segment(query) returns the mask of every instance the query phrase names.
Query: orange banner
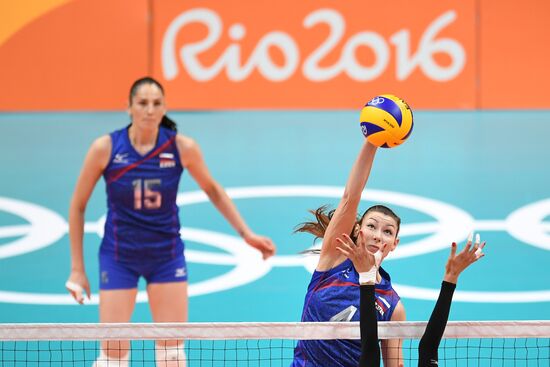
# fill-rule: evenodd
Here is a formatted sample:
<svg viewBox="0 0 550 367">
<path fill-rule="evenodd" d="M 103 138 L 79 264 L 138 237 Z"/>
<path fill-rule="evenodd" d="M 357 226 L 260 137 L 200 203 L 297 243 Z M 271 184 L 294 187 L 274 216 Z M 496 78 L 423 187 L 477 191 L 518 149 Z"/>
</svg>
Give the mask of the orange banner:
<svg viewBox="0 0 550 367">
<path fill-rule="evenodd" d="M 356 109 L 376 94 L 391 93 L 406 99 L 414 109 L 550 108 L 545 88 L 550 82 L 550 49 L 550 33 L 546 29 L 546 15 L 550 13 L 550 2 L 543 0 L 525 0 L 521 6 L 509 1 L 469 0 L 399 0 L 380 2 L 352 0 L 338 2 L 323 0 L 234 0 L 27 0 L 0 3 L 0 111 L 81 110 L 120 110 L 126 106 L 128 90 L 134 79 L 150 74 L 165 85 L 170 109 Z"/>
<path fill-rule="evenodd" d="M 148 53 L 148 0 L 73 0 L 48 0 L 32 1 L 10 1 L 8 16 L 18 13 L 19 22 L 0 26 L 0 35 L 4 36 L 0 48 L 0 79 L 2 83 L 0 90 L 0 110 L 8 111 L 23 110 L 70 110 L 123 109 L 127 104 L 128 91 L 133 80 L 147 73 Z M 44 3 L 51 3 L 48 8 Z"/>
<path fill-rule="evenodd" d="M 389 93 L 404 96 L 414 108 L 473 108 L 475 103 L 475 1 L 430 0 L 373 2 L 361 0 L 340 2 L 280 0 L 276 2 L 265 0 L 230 2 L 196 0 L 192 1 L 154 1 L 154 74 L 163 80 L 171 96 L 171 104 L 179 108 L 211 109 L 252 108 L 356 108 L 376 94 Z"/>
<path fill-rule="evenodd" d="M 550 14 L 550 0 L 528 0 L 520 2 L 512 1 L 493 1 L 485 0 L 480 3 L 480 59 L 478 92 L 479 96 L 479 107 L 485 109 L 550 109 L 550 101 L 548 97 L 547 87 L 550 83 L 550 32 L 548 22 Z"/>
</svg>

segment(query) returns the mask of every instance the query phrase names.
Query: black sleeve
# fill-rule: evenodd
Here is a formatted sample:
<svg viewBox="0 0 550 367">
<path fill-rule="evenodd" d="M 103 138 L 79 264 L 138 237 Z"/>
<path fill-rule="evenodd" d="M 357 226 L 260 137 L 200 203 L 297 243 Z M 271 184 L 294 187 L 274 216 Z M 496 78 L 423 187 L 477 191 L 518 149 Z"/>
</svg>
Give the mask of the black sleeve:
<svg viewBox="0 0 550 367">
<path fill-rule="evenodd" d="M 380 367 L 380 349 L 378 341 L 378 328 L 375 305 L 375 285 L 360 285 L 360 324 L 361 346 L 361 353 L 359 363 L 359 367 Z"/>
<path fill-rule="evenodd" d="M 448 320 L 453 294 L 457 284 L 455 284 L 443 281 L 438 299 L 434 308 L 431 316 L 419 344 L 419 357 L 418 366 L 420 367 L 433 366 L 438 366 L 438 348 Z"/>
</svg>

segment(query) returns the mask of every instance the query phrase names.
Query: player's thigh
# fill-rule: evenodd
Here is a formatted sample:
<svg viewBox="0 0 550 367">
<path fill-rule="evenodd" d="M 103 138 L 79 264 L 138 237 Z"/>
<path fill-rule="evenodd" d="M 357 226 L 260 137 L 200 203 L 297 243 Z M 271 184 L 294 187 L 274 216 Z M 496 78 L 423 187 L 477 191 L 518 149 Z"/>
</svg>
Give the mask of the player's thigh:
<svg viewBox="0 0 550 367">
<path fill-rule="evenodd" d="M 100 316 L 100 321 L 104 323 L 125 322 L 129 322 L 134 309 L 137 292 L 137 288 L 132 289 L 110 290 L 100 290 L 100 300 L 99 304 Z M 130 343 L 126 341 L 113 340 L 101 343 L 102 353 L 106 354 L 104 358 L 109 358 L 117 360 L 123 360 L 128 358 L 128 352 L 130 349 Z M 124 363 L 119 366 L 127 366 L 127 362 Z"/>
<path fill-rule="evenodd" d="M 187 310 L 188 304 L 188 297 L 187 290 L 188 284 L 185 280 L 178 282 L 150 283 L 147 287 L 149 302 L 154 322 L 186 322 L 188 318 L 188 314 Z M 167 358 L 160 358 L 158 354 L 169 353 L 175 353 L 179 356 L 183 341 L 179 340 L 156 340 L 157 360 Z"/>
<path fill-rule="evenodd" d="M 99 255 L 99 261 L 100 301 L 99 305 L 101 322 L 129 322 L 135 305 L 138 281 L 140 276 L 139 271 L 134 264 L 117 260 L 111 256 L 103 255 Z"/>
<path fill-rule="evenodd" d="M 186 322 L 188 318 L 188 285 L 187 281 L 175 282 L 151 283 L 147 285 L 148 298 L 151 311 L 154 322 Z"/>
<path fill-rule="evenodd" d="M 108 323 L 113 322 L 129 322 L 135 306 L 137 292 L 137 288 L 132 289 L 101 290 L 99 294 L 100 298 L 99 306 L 100 316 L 100 322 Z"/>
</svg>

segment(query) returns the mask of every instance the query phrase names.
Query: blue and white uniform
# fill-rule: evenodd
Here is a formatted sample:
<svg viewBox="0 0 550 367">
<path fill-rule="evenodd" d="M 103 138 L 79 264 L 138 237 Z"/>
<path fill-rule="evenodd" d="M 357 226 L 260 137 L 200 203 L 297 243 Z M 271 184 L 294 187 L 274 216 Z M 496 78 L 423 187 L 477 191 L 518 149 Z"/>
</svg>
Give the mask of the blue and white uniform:
<svg viewBox="0 0 550 367">
<path fill-rule="evenodd" d="M 330 270 L 322 272 L 314 271 L 306 294 L 302 318 L 302 322 L 355 321 L 359 321 L 360 297 L 359 276 L 350 259 L 346 259 L 343 263 Z M 292 367 L 358 367 L 361 348 L 360 340 L 308 340 L 298 342 L 295 349 Z M 375 288 L 375 303 L 378 321 L 389 321 L 400 298 L 392 287 L 389 274 L 380 267 L 381 281 Z"/>
<path fill-rule="evenodd" d="M 144 155 L 139 154 L 131 144 L 128 134 L 128 127 L 110 133 L 112 145 L 111 157 L 104 173 L 108 203 L 108 210 L 104 234 L 99 253 L 100 263 L 100 289 L 127 289 L 136 287 L 139 277 L 143 276 L 149 282 L 170 282 L 187 280 L 187 269 L 183 254 L 184 244 L 180 237 L 179 211 L 176 202 L 179 182 L 183 170 L 176 144 L 176 132 L 160 126 L 156 146 Z"/>
</svg>

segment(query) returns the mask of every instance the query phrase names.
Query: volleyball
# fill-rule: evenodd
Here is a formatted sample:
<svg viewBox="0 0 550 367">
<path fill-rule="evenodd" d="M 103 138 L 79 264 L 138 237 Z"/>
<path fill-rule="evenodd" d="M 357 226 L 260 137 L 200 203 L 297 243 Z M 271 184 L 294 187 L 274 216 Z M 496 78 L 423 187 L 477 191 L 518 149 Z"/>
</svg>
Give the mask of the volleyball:
<svg viewBox="0 0 550 367">
<path fill-rule="evenodd" d="M 379 147 L 386 148 L 392 148 L 401 144 L 410 136 L 413 128 L 413 116 L 412 111 L 407 103 L 398 97 L 390 94 L 384 94 L 375 97 L 368 102 L 362 109 L 360 115 L 360 124 L 363 135 L 367 138 L 369 142 Z"/>
</svg>

